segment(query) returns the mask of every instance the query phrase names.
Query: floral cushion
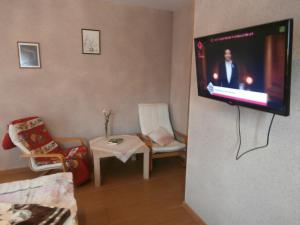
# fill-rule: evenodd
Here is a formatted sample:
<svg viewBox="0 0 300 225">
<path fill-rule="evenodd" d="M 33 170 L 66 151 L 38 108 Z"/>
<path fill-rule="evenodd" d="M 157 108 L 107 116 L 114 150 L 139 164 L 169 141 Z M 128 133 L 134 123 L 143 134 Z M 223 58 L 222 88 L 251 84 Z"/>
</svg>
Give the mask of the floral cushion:
<svg viewBox="0 0 300 225">
<path fill-rule="evenodd" d="M 22 119 L 13 121 L 11 123 L 18 140 L 25 148 L 31 152 L 36 154 L 57 153 L 61 153 L 62 150 L 57 143 L 53 140 L 46 127 L 42 119 L 38 117 L 30 117 Z M 42 163 L 46 164 L 59 162 L 57 158 L 36 158 L 35 161 L 40 164 Z"/>
<path fill-rule="evenodd" d="M 4 150 L 8 150 L 13 148 L 16 147 L 13 143 L 11 139 L 12 138 L 10 138 L 8 133 L 5 133 L 5 134 L 2 140 L 2 146 Z"/>
</svg>

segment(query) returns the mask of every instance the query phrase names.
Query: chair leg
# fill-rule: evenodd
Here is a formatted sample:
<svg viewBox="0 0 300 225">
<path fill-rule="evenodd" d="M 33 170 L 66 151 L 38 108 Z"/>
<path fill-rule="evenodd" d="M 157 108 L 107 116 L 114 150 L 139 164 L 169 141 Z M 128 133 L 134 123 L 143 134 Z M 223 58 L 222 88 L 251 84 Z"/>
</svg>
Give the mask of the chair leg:
<svg viewBox="0 0 300 225">
<path fill-rule="evenodd" d="M 149 164 L 150 172 L 152 172 L 153 168 L 153 160 L 151 154 L 150 157 L 149 163 L 150 165 Z"/>
<path fill-rule="evenodd" d="M 181 160 L 180 161 L 180 162 L 184 168 L 186 168 L 187 156 L 187 152 L 185 151 L 184 153 L 180 155 Z"/>
<path fill-rule="evenodd" d="M 187 161 L 185 157 L 183 164 L 184 168 L 186 168 L 186 163 Z"/>
<path fill-rule="evenodd" d="M 150 176 L 153 169 L 153 160 L 152 153 L 153 155 L 152 150 L 150 147 L 149 156 L 149 170 Z"/>
</svg>

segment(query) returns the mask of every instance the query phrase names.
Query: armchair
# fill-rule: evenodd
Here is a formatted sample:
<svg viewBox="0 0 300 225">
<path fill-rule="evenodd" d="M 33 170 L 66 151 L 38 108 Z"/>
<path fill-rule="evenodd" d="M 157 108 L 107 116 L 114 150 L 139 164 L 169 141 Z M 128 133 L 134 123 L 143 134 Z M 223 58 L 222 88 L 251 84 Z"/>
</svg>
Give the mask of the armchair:
<svg viewBox="0 0 300 225">
<path fill-rule="evenodd" d="M 150 170 L 152 170 L 153 164 L 154 159 L 170 157 L 174 157 L 179 156 L 186 160 L 186 149 L 188 140 L 187 136 L 177 131 L 173 131 L 173 129 L 170 121 L 169 114 L 168 105 L 163 103 L 158 103 L 156 104 L 139 104 L 139 118 L 141 130 L 141 133 L 138 135 L 145 144 L 149 147 L 150 151 Z M 161 146 L 156 143 L 148 136 L 151 132 L 160 127 L 165 128 L 168 132 L 174 139 L 171 143 L 165 146 Z"/>
<path fill-rule="evenodd" d="M 73 174 L 75 184 L 81 184 L 89 178 L 88 158 L 88 150 L 85 139 L 79 138 L 56 137 L 52 138 L 45 126 L 45 125 L 42 119 L 38 117 L 29 117 L 11 122 L 8 127 L 8 135 L 11 146 L 8 148 L 18 147 L 22 153 L 20 157 L 25 158 L 29 160 L 29 166 L 33 171 L 38 172 L 54 170 L 59 170 L 65 172 L 70 170 Z M 75 143 L 76 142 L 79 144 L 75 147 L 69 148 L 62 148 L 62 143 Z"/>
</svg>

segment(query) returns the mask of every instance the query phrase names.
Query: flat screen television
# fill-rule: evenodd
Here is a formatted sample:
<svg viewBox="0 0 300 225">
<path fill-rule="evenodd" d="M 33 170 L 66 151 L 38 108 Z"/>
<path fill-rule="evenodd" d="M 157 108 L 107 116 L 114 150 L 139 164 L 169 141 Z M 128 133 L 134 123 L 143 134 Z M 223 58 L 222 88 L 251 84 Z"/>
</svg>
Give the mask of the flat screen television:
<svg viewBox="0 0 300 225">
<path fill-rule="evenodd" d="M 230 104 L 239 105 L 273 113 L 281 115 L 288 116 L 290 111 L 290 93 L 291 71 L 292 49 L 293 23 L 293 19 L 289 19 L 276 22 L 245 28 L 203 37 L 195 38 L 195 50 L 198 91 L 199 96 L 205 97 L 226 102 Z"/>
</svg>

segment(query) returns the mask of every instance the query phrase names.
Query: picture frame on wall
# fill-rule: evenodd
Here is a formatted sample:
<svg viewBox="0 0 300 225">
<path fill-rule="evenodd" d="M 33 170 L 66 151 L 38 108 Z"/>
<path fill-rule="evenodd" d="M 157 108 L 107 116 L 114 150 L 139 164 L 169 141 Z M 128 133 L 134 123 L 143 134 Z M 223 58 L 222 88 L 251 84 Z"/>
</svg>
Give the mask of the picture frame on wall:
<svg viewBox="0 0 300 225">
<path fill-rule="evenodd" d="M 86 29 L 81 29 L 82 37 L 82 53 L 85 54 L 89 54 L 100 55 L 101 53 L 101 32 L 100 30 Z"/>
<path fill-rule="evenodd" d="M 37 68 L 41 68 L 40 53 L 40 44 L 36 42 L 17 42 L 18 49 L 19 63 L 19 67 L 22 68 L 33 68 L 33 69 Z"/>
</svg>

